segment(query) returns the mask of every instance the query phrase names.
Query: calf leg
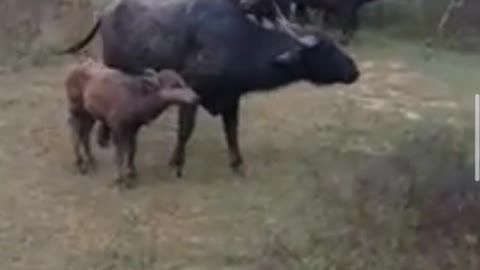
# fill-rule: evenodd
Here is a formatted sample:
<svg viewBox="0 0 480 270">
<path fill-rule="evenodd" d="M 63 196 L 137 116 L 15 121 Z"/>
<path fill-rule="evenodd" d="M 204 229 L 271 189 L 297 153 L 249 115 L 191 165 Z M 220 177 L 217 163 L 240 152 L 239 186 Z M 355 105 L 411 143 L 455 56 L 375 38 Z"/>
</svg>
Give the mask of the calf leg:
<svg viewBox="0 0 480 270">
<path fill-rule="evenodd" d="M 97 134 L 97 143 L 100 147 L 104 148 L 108 147 L 111 135 L 111 131 L 109 127 L 106 123 L 102 121 L 100 124 Z"/>
<path fill-rule="evenodd" d="M 114 131 L 113 134 L 115 146 L 115 161 L 117 168 L 117 176 L 113 183 L 123 187 L 128 188 L 132 188 L 134 183 L 133 181 L 136 177 L 136 170 L 134 161 L 136 150 L 136 138 L 137 130 L 133 130 L 129 128 L 124 128 Z"/>
<path fill-rule="evenodd" d="M 85 165 L 85 161 L 81 151 L 81 120 L 77 117 L 76 117 L 74 113 L 70 113 L 70 115 L 68 121 L 71 131 L 72 141 L 75 159 L 74 163 L 74 167 L 82 174 L 86 172 Z"/>
<path fill-rule="evenodd" d="M 127 167 L 126 175 L 128 182 L 126 184 L 127 188 L 131 188 L 133 185 L 133 181 L 131 181 L 137 177 L 137 171 L 135 163 L 135 157 L 137 149 L 137 142 L 136 138 L 139 130 L 135 130 L 126 135 L 127 142 L 126 140 Z"/>
<path fill-rule="evenodd" d="M 81 143 L 84 149 L 86 158 L 86 162 L 87 170 L 92 170 L 92 171 L 96 169 L 96 162 L 94 157 L 91 151 L 90 140 L 90 134 L 95 122 L 95 119 L 90 115 L 86 113 L 82 115 L 82 122 L 80 132 L 80 137 Z"/>
<path fill-rule="evenodd" d="M 114 180 L 114 184 L 118 184 L 119 185 L 124 183 L 125 179 L 125 168 L 124 170 L 125 162 L 125 158 L 127 145 L 127 141 L 125 138 L 124 134 L 122 134 L 121 130 L 115 129 L 113 131 L 112 129 L 113 136 L 113 140 L 115 148 L 114 161 L 116 165 L 117 169 L 117 175 L 115 179 Z"/>
<path fill-rule="evenodd" d="M 179 107 L 178 123 L 177 140 L 175 148 L 172 157 L 170 161 L 170 166 L 173 167 L 176 173 L 177 177 L 182 177 L 185 160 L 185 151 L 186 145 L 192 134 L 193 130 L 195 126 L 196 119 L 196 115 L 198 107 L 197 105 L 185 105 Z"/>
<path fill-rule="evenodd" d="M 89 136 L 94 123 L 94 119 L 87 112 L 79 110 L 71 110 L 70 113 L 69 122 L 72 132 L 72 137 L 75 156 L 75 165 L 78 169 L 80 173 L 84 174 L 89 170 L 95 169 L 95 160 L 91 152 L 89 141 Z M 83 147 L 84 157 L 82 154 L 82 149 Z"/>
<path fill-rule="evenodd" d="M 230 161 L 230 165 L 234 172 L 243 177 L 245 173 L 243 165 L 243 158 L 239 147 L 238 138 L 239 112 L 239 99 L 237 98 L 234 103 L 225 110 L 222 114 L 223 125 L 227 143 L 229 154 Z"/>
</svg>

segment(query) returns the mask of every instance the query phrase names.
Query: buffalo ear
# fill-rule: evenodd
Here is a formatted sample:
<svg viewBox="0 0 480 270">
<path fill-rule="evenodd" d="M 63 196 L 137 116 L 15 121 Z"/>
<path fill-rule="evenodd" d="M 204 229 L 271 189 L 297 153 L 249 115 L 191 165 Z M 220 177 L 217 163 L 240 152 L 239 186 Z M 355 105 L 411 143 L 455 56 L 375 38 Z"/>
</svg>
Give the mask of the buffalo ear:
<svg viewBox="0 0 480 270">
<path fill-rule="evenodd" d="M 319 42 L 318 38 L 312 35 L 308 36 L 306 36 L 301 38 L 300 40 L 307 48 L 311 48 L 318 44 Z"/>
<path fill-rule="evenodd" d="M 298 50 L 294 50 L 292 51 L 288 51 L 275 56 L 274 61 L 274 63 L 282 66 L 289 65 L 290 65 L 296 62 L 299 58 L 299 52 Z"/>
</svg>

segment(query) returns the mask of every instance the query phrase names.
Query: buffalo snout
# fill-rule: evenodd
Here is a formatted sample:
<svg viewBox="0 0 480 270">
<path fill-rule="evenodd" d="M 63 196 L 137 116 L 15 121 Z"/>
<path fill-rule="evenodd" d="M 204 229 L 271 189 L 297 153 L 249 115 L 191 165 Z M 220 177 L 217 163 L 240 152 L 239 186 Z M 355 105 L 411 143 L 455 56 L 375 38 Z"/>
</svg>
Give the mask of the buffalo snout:
<svg viewBox="0 0 480 270">
<path fill-rule="evenodd" d="M 344 72 L 344 77 L 342 81 L 343 83 L 348 84 L 352 84 L 356 82 L 359 78 L 361 74 L 355 61 L 351 58 L 347 58 L 346 60 L 347 60 L 345 64 L 344 62 L 343 74 Z"/>
<path fill-rule="evenodd" d="M 358 69 L 356 68 L 355 68 L 350 72 L 349 72 L 344 81 L 344 82 L 348 84 L 352 84 L 356 82 L 359 78 L 360 77 L 360 73 Z"/>
</svg>

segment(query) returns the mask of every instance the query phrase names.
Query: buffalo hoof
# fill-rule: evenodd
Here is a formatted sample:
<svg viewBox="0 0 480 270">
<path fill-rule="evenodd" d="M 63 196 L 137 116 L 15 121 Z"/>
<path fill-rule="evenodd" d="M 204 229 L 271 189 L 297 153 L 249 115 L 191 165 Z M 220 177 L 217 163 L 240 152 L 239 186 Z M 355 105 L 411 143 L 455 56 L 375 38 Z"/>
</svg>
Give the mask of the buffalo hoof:
<svg viewBox="0 0 480 270">
<path fill-rule="evenodd" d="M 176 160 L 173 160 L 169 162 L 169 166 L 172 172 L 176 178 L 182 178 L 183 176 L 183 165 L 181 164 Z"/>
<path fill-rule="evenodd" d="M 183 168 L 175 166 L 172 166 L 171 171 L 172 169 L 172 173 L 174 176 L 175 177 L 179 179 L 183 178 Z"/>
<path fill-rule="evenodd" d="M 235 166 L 233 164 L 231 167 L 232 170 L 235 175 L 240 178 L 246 178 L 247 174 L 246 166 L 243 164 L 239 164 Z"/>
<path fill-rule="evenodd" d="M 88 164 L 82 159 L 78 159 L 80 160 L 76 160 L 74 164 L 74 170 L 78 173 L 82 175 L 84 175 L 88 173 Z"/>
</svg>

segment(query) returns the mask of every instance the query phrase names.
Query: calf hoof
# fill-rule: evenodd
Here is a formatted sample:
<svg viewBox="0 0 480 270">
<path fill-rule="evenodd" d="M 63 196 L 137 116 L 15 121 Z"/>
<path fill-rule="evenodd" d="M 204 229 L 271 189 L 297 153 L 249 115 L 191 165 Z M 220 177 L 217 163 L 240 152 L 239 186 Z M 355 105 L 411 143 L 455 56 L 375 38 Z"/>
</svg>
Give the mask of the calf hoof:
<svg viewBox="0 0 480 270">
<path fill-rule="evenodd" d="M 74 170 L 78 173 L 82 175 L 85 175 L 88 171 L 88 169 L 85 163 L 86 162 L 80 161 L 76 161 L 74 165 Z"/>
<path fill-rule="evenodd" d="M 97 139 L 97 143 L 100 148 L 108 148 L 110 145 L 110 137 L 103 134 L 100 134 Z"/>
<path fill-rule="evenodd" d="M 80 175 L 86 175 L 88 172 L 88 170 L 86 166 L 82 165 L 83 166 L 77 167 L 77 170 Z"/>
<path fill-rule="evenodd" d="M 111 183 L 111 186 L 119 186 L 123 185 L 124 181 L 125 183 L 125 178 L 123 176 L 119 175 L 120 176 L 115 177 Z"/>
<path fill-rule="evenodd" d="M 85 167 L 86 167 L 87 172 L 90 172 L 95 173 L 97 170 L 97 163 L 95 159 L 90 159 L 88 163 L 87 163 Z"/>
<path fill-rule="evenodd" d="M 119 187 L 123 187 L 125 190 L 129 190 L 134 188 L 136 184 L 136 181 L 135 181 L 131 178 L 123 182 L 123 184 Z"/>
<path fill-rule="evenodd" d="M 110 144 L 109 145 L 109 140 L 98 140 L 97 144 L 98 144 L 100 148 L 104 149 L 108 148 Z"/>
<path fill-rule="evenodd" d="M 117 176 L 113 181 L 111 185 L 112 187 L 116 187 L 122 190 L 127 190 L 131 189 L 136 185 L 136 181 L 133 179 L 136 179 L 136 174 L 134 173 L 129 172 L 124 176 Z"/>
<path fill-rule="evenodd" d="M 134 170 L 129 170 L 126 175 L 127 179 L 136 179 L 137 177 L 137 172 Z"/>
</svg>

